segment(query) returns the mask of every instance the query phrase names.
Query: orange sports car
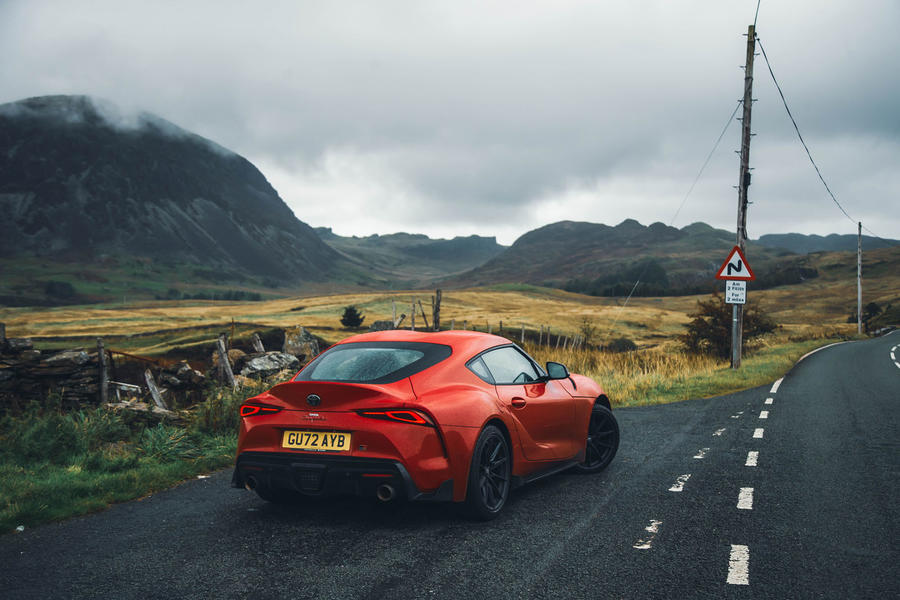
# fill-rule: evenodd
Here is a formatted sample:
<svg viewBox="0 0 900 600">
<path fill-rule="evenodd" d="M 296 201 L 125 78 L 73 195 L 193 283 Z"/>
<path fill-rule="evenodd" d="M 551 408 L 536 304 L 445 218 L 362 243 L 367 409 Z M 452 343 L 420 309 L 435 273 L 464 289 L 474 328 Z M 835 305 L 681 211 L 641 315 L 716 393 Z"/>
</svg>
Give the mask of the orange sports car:
<svg viewBox="0 0 900 600">
<path fill-rule="evenodd" d="M 350 494 L 376 497 L 384 502 L 396 499 L 465 502 L 474 517 L 492 519 L 502 510 L 513 487 L 568 469 L 591 473 L 603 470 L 616 455 L 620 433 L 608 399 L 599 385 L 589 378 L 569 373 L 564 365 L 550 361 L 544 368 L 507 338 L 470 331 L 421 332 L 394 330 L 353 336 L 333 346 L 312 360 L 294 378 L 246 401 L 240 408 L 241 423 L 233 485 L 253 490 L 267 501 L 283 501 L 303 496 Z"/>
</svg>

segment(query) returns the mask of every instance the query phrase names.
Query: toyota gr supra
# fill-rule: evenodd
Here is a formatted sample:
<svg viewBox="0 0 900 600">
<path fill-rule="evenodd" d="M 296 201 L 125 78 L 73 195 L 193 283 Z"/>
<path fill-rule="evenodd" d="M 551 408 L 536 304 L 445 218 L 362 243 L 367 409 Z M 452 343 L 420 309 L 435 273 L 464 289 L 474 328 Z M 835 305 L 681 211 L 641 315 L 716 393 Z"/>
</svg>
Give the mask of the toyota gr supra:
<svg viewBox="0 0 900 600">
<path fill-rule="evenodd" d="M 394 330 L 353 336 L 333 346 L 312 360 L 294 378 L 244 402 L 240 408 L 241 422 L 233 485 L 256 491 L 264 500 L 283 501 L 300 496 L 361 495 L 387 501 L 396 499 L 464 502 L 475 517 L 490 520 L 502 510 L 513 487 L 568 469 L 589 473 L 601 471 L 612 461 L 619 444 L 619 430 L 606 395 L 595 381 L 569 372 L 563 364 L 549 362 L 544 369 L 517 345 L 502 337 L 470 331 L 421 332 Z"/>
</svg>

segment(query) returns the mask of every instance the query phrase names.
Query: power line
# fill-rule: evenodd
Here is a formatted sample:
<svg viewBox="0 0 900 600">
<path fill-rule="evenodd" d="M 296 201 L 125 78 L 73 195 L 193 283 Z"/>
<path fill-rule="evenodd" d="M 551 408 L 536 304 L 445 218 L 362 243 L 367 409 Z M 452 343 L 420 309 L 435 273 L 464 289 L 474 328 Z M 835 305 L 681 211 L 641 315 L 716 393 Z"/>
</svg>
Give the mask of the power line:
<svg viewBox="0 0 900 600">
<path fill-rule="evenodd" d="M 758 1 L 755 14 L 754 19 L 753 25 L 755 30 L 757 23 L 757 22 L 761 0 L 758 0 Z"/>
<path fill-rule="evenodd" d="M 853 219 L 838 201 L 825 180 L 819 168 L 814 160 L 808 147 L 800 131 L 796 121 L 787 103 L 779 82 L 776 78 L 761 41 L 757 38 L 758 43 L 770 74 L 780 96 L 787 114 L 791 121 L 799 139 L 804 149 L 820 180 L 824 186 L 828 194 L 835 204 L 848 219 L 856 225 L 858 220 Z M 863 225 L 863 228 L 873 236 L 879 238 L 880 237 Z"/>
<path fill-rule="evenodd" d="M 713 156 L 731 124 L 734 120 L 735 115 L 743 103 L 742 99 L 738 101 L 734 109 L 698 172 L 668 225 L 670 227 L 673 225 Z M 624 302 L 617 311 L 616 316 L 605 337 L 604 342 L 615 327 L 621 315 L 621 311 L 625 308 L 638 287 L 650 264 L 646 262 L 640 274 Z"/>
</svg>

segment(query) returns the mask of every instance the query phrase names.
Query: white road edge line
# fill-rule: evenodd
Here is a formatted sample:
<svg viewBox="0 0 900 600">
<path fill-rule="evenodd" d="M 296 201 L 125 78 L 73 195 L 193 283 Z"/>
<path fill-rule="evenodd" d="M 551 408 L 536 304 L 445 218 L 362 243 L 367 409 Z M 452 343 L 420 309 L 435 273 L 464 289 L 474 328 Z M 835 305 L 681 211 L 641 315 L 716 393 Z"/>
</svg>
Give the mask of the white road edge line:
<svg viewBox="0 0 900 600">
<path fill-rule="evenodd" d="M 753 438 L 760 439 L 762 439 L 764 434 L 764 429 L 762 428 L 756 428 L 753 434 Z"/>
<path fill-rule="evenodd" d="M 759 451 L 749 451 L 746 459 L 745 466 L 750 467 L 756 467 L 757 465 Z"/>
<path fill-rule="evenodd" d="M 679 492 L 683 491 L 684 485 L 689 479 L 692 476 L 689 474 L 684 474 L 679 476 L 674 484 L 670 487 L 668 491 L 673 492 Z"/>
<path fill-rule="evenodd" d="M 848 343 L 850 343 L 846 341 L 842 342 L 838 342 L 827 345 L 816 349 L 804 355 L 798 360 L 796 364 L 798 364 L 808 357 L 822 350 L 838 345 Z"/>
<path fill-rule="evenodd" d="M 783 377 L 773 383 L 773 385 L 770 391 L 771 394 L 776 394 L 783 380 Z"/>
<path fill-rule="evenodd" d="M 762 410 L 759 415 L 759 419 L 767 419 L 770 411 Z"/>
<path fill-rule="evenodd" d="M 704 459 L 706 454 L 710 449 L 711 448 L 701 448 L 696 455 L 693 456 L 694 459 Z"/>
<path fill-rule="evenodd" d="M 645 538 L 637 540 L 633 546 L 633 548 L 642 550 L 651 548 L 654 539 L 659 527 L 663 522 L 659 520 L 651 519 L 649 526 L 644 529 L 651 534 Z"/>
<path fill-rule="evenodd" d="M 774 399 L 770 397 L 766 399 L 764 403 L 766 405 L 772 405 L 774 400 Z"/>
<path fill-rule="evenodd" d="M 727 578 L 726 580 L 727 584 L 740 585 L 749 585 L 749 547 L 745 545 L 731 545 Z"/>
<path fill-rule="evenodd" d="M 737 509 L 748 510 L 752 510 L 753 504 L 753 488 L 740 488 L 739 496 L 737 504 Z"/>
<path fill-rule="evenodd" d="M 726 430 L 726 428 L 720 428 L 713 433 L 713 436 L 721 436 Z"/>
</svg>

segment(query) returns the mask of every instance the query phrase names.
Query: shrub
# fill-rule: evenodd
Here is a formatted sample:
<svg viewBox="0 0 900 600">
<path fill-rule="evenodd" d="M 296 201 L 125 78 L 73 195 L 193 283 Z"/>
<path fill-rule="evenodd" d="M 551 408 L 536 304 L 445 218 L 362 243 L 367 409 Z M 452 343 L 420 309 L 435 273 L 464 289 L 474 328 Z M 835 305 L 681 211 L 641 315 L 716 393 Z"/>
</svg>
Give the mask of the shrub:
<svg viewBox="0 0 900 600">
<path fill-rule="evenodd" d="M 630 338 L 620 337 L 622 338 L 617 338 L 611 341 L 604 349 L 610 352 L 620 353 L 623 352 L 629 352 L 637 350 L 637 345 Z"/>
<path fill-rule="evenodd" d="M 686 326 L 687 332 L 678 338 L 688 353 L 707 354 L 721 358 L 728 358 L 731 354 L 732 308 L 723 299 L 717 291 L 710 299 L 698 301 L 697 311 L 688 315 L 692 319 Z M 747 303 L 744 309 L 743 321 L 742 352 L 751 348 L 750 341 L 777 329 L 777 324 L 756 305 Z"/>
<path fill-rule="evenodd" d="M 364 320 L 364 315 L 361 314 L 355 306 L 351 305 L 346 307 L 345 308 L 341 320 L 341 324 L 346 328 L 356 328 L 361 326 Z"/>
<path fill-rule="evenodd" d="M 171 462 L 176 460 L 193 458 L 198 455 L 197 449 L 188 436 L 187 431 L 183 428 L 164 425 L 160 423 L 155 428 L 147 428 L 141 435 L 137 448 L 141 454 L 156 461 L 163 462 Z"/>
</svg>

